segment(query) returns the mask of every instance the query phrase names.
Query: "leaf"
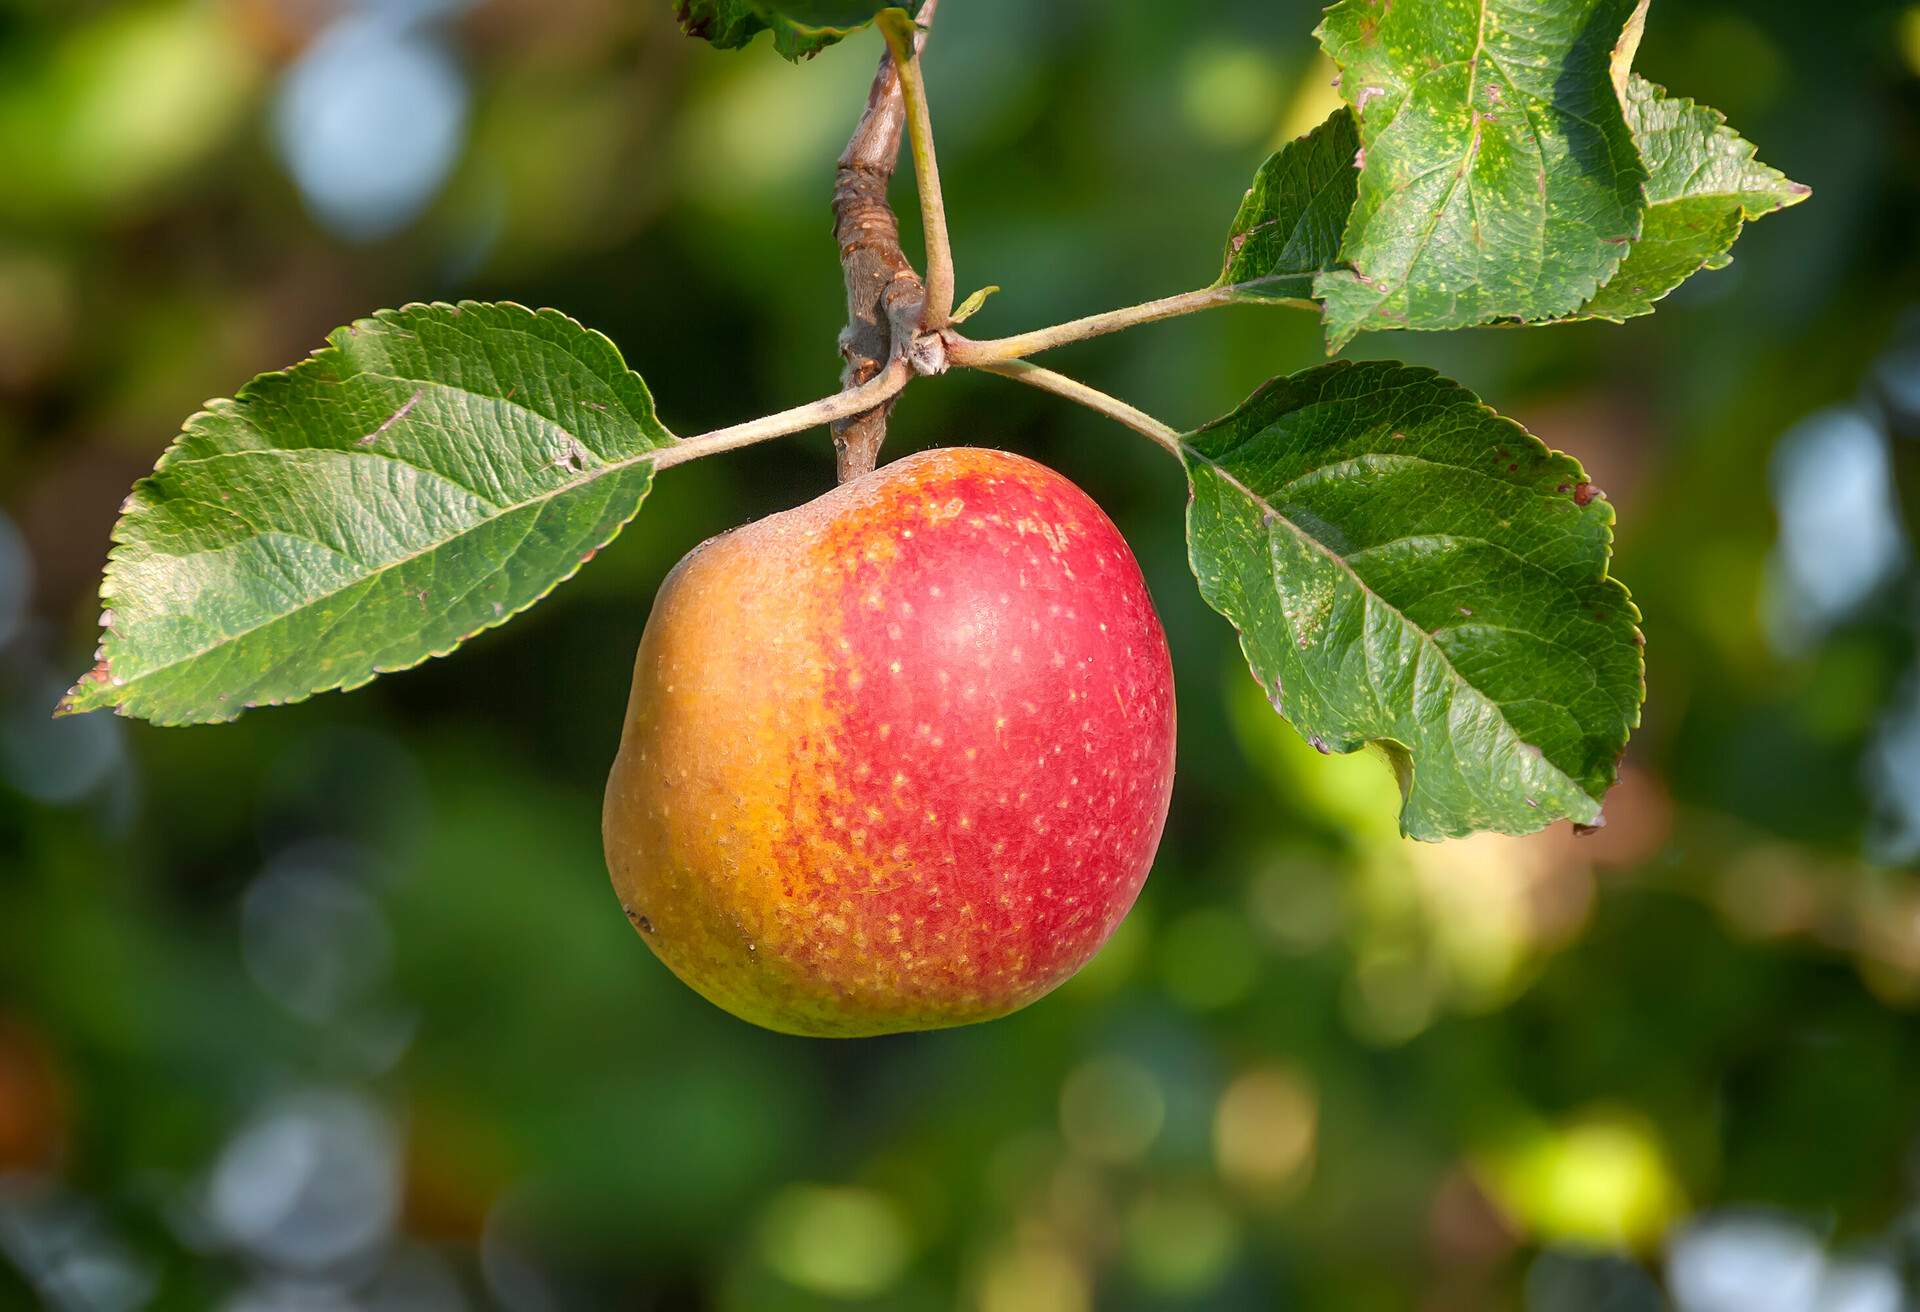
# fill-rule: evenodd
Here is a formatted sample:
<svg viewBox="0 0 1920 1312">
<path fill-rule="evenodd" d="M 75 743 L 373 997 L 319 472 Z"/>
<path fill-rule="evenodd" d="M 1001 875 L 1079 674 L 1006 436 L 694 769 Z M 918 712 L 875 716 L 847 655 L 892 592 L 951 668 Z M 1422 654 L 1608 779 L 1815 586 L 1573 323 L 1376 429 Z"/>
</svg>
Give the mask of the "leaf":
<svg viewBox="0 0 1920 1312">
<path fill-rule="evenodd" d="M 1756 148 L 1733 131 L 1719 112 L 1672 95 L 1641 76 L 1632 75 L 1627 83 L 1625 112 L 1650 175 L 1645 185 L 1648 207 L 1642 234 L 1610 281 L 1571 318 L 1619 321 L 1653 312 L 1654 304 L 1699 270 L 1725 267 L 1744 223 L 1805 200 L 1812 192 L 1756 158 Z"/>
<path fill-rule="evenodd" d="M 965 298 L 952 312 L 949 317 L 949 323 L 957 325 L 976 315 L 990 296 L 1002 290 L 1001 285 L 993 284 L 978 289 Z"/>
<path fill-rule="evenodd" d="M 1192 489 L 1189 517 L 1190 562 L 1207 602 L 1236 625 L 1248 663 L 1277 710 L 1322 751 L 1346 753 L 1376 743 L 1396 766 L 1403 792 L 1402 830 L 1414 838 L 1435 839 L 1484 830 L 1525 834 L 1561 818 L 1595 825 L 1643 697 L 1643 669 L 1636 611 L 1624 586 L 1608 577 L 1613 513 L 1577 465 L 1432 371 L 1386 362 L 1337 362 L 1269 382 L 1232 414 L 1182 438 Z"/>
<path fill-rule="evenodd" d="M 165 725 L 226 720 L 248 707 L 295 701 L 421 663 L 525 609 L 567 578 L 635 514 L 652 481 L 652 455 L 676 440 L 658 422 L 648 390 L 607 339 L 555 311 L 465 301 L 388 310 L 332 333 L 329 345 L 285 372 L 265 374 L 195 416 L 123 506 L 102 589 L 104 635 L 97 666 L 67 694 L 63 713 L 108 707 Z"/>
<path fill-rule="evenodd" d="M 1632 66 L 1644 37 L 1645 24 L 1652 0 L 1638 0 L 1637 5 L 1627 19 L 1622 32 L 1609 57 L 1609 74 L 1617 96 L 1624 102 L 1628 94 L 1628 86 L 1632 73 Z"/>
<path fill-rule="evenodd" d="M 684 31 L 725 50 L 746 46 L 760 31 L 771 30 L 776 51 L 791 61 L 807 58 L 870 24 L 881 11 L 898 7 L 916 15 L 923 0 L 896 0 L 892 3 L 880 3 L 875 0 L 675 0 L 675 15 Z"/>
<path fill-rule="evenodd" d="M 1337 350 L 1362 330 L 1455 328 L 1507 319 L 1535 321 L 1572 314 L 1612 276 L 1641 228 L 1644 170 L 1613 82 L 1615 45 L 1630 53 L 1639 11 L 1632 0 L 1343 0 L 1330 9 L 1318 32 L 1323 46 L 1342 70 L 1342 93 L 1357 112 L 1363 153 L 1356 199 L 1342 242 L 1346 268 L 1318 277 L 1330 348 Z"/>
<path fill-rule="evenodd" d="M 1353 113 L 1342 106 L 1312 132 L 1287 144 L 1262 164 L 1231 226 L 1222 273 L 1215 286 L 1234 286 L 1237 299 L 1311 303 L 1314 274 L 1337 267 L 1343 230 L 1354 202 L 1357 177 L 1354 165 L 1360 142 Z"/>
</svg>

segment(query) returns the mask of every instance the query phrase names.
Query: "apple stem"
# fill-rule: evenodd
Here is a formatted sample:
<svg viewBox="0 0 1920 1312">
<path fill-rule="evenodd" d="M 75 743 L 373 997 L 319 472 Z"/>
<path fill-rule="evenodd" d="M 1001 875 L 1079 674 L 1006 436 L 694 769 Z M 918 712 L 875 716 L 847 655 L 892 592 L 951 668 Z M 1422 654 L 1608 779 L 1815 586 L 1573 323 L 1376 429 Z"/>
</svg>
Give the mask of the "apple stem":
<svg viewBox="0 0 1920 1312">
<path fill-rule="evenodd" d="M 903 10 L 886 10 L 878 18 L 895 69 L 906 116 L 906 132 L 911 149 L 922 216 L 926 259 L 925 298 L 919 327 L 931 333 L 945 327 L 950 320 L 955 298 L 955 279 L 946 214 L 920 54 L 921 31 Z"/>
<path fill-rule="evenodd" d="M 979 363 L 975 366 L 983 371 L 1012 379 L 1066 398 L 1116 421 L 1155 442 L 1179 459 L 1183 459 L 1181 435 L 1172 427 L 1119 399 L 1069 377 L 1022 360 L 1004 360 Z"/>
</svg>

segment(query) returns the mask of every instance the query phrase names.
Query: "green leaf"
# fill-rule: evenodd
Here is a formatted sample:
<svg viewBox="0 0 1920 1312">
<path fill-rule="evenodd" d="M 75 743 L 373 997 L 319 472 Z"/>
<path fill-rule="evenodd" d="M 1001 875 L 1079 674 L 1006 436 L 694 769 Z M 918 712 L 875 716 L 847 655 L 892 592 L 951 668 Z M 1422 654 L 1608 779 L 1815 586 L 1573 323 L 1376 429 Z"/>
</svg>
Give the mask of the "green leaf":
<svg viewBox="0 0 1920 1312">
<path fill-rule="evenodd" d="M 1235 624 L 1251 668 L 1277 710 L 1322 751 L 1345 753 L 1375 743 L 1394 762 L 1403 790 L 1402 830 L 1414 838 L 1435 839 L 1481 830 L 1526 834 L 1561 818 L 1595 825 L 1643 697 L 1643 667 L 1636 611 L 1623 585 L 1608 577 L 1613 513 L 1572 458 L 1552 451 L 1459 386 L 1427 370 L 1386 362 L 1338 362 L 1268 383 L 1235 412 L 1183 438 L 1191 484 L 1190 561 L 1206 601 Z"/>
<path fill-rule="evenodd" d="M 953 311 L 949 317 L 949 324 L 959 324 L 974 316 L 984 305 L 989 297 L 1003 289 L 998 284 L 992 284 L 978 289 L 965 298 Z"/>
<path fill-rule="evenodd" d="M 884 10 L 898 7 L 916 15 L 923 0 L 895 0 L 887 4 L 871 0 L 675 0 L 675 14 L 684 31 L 725 50 L 745 46 L 761 31 L 772 30 L 775 49 L 791 61 L 809 57 L 868 25 Z"/>
<path fill-rule="evenodd" d="M 1322 45 L 1342 70 L 1341 92 L 1359 115 L 1363 163 L 1341 253 L 1349 268 L 1324 274 L 1316 281 L 1332 350 L 1363 330 L 1456 328 L 1504 319 L 1535 321 L 1572 314 L 1612 276 L 1641 228 L 1645 177 L 1613 78 L 1613 53 L 1639 15 L 1634 0 L 1340 0 L 1318 29 Z"/>
<path fill-rule="evenodd" d="M 1644 78 L 1633 74 L 1627 82 L 1626 111 L 1640 153 L 1651 173 L 1645 186 L 1648 208 L 1641 237 L 1610 281 L 1573 317 L 1618 321 L 1652 312 L 1655 303 L 1699 270 L 1725 267 L 1744 223 L 1806 200 L 1811 191 L 1756 159 L 1756 148 L 1733 131 L 1719 112 L 1672 95 Z"/>
<path fill-rule="evenodd" d="M 1338 266 L 1342 234 L 1355 199 L 1357 176 L 1354 162 L 1360 143 L 1354 115 L 1343 106 L 1309 134 L 1287 144 L 1262 163 L 1230 229 L 1222 273 L 1215 286 L 1234 286 L 1237 299 L 1312 304 L 1313 276 Z"/>
<path fill-rule="evenodd" d="M 675 441 L 655 417 L 651 395 L 608 340 L 553 310 L 466 302 L 404 307 L 334 331 L 328 345 L 286 372 L 266 374 L 195 416 L 124 505 L 102 587 L 104 635 L 97 665 L 66 697 L 63 712 L 110 707 L 163 725 L 227 720 L 249 707 L 295 701 L 417 664 L 524 610 L 572 574 L 635 514 L 652 481 L 652 455 Z"/>
</svg>

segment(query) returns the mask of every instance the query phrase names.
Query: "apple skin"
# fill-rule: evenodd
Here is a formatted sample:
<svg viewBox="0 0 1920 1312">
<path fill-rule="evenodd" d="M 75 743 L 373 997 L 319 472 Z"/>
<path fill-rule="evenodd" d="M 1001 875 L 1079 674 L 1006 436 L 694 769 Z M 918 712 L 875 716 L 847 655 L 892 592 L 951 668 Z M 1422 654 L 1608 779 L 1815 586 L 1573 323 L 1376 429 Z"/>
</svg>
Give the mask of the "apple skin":
<svg viewBox="0 0 1920 1312">
<path fill-rule="evenodd" d="M 1175 706 L 1168 647 L 1136 561 L 1110 519 L 1071 482 L 1031 459 L 962 447 L 907 456 L 801 506 L 714 538 L 688 554 L 663 583 L 639 647 L 622 741 L 607 788 L 603 835 L 614 888 L 642 939 L 685 983 L 730 1013 L 775 1031 L 816 1036 L 857 1036 L 967 1024 L 1007 1014 L 1047 993 L 1087 962 L 1131 908 L 1151 865 L 1167 812 L 1174 766 Z"/>
</svg>

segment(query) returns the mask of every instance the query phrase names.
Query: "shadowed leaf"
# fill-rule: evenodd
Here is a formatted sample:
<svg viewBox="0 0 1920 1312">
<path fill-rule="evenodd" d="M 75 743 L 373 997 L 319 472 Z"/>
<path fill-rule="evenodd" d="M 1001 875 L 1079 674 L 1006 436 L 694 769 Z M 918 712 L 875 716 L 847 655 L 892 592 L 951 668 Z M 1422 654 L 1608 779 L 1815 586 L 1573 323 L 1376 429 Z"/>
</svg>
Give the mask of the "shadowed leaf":
<svg viewBox="0 0 1920 1312">
<path fill-rule="evenodd" d="M 684 31 L 725 50 L 743 47 L 762 31 L 771 31 L 776 50 L 791 61 L 809 57 L 869 24 L 881 11 L 896 7 L 917 15 L 921 0 L 897 0 L 893 3 L 875 3 L 868 0 L 675 0 L 675 14 Z"/>
<path fill-rule="evenodd" d="M 1328 364 L 1268 383 L 1232 414 L 1182 438 L 1193 492 L 1189 513 L 1190 562 L 1206 600 L 1237 627 L 1249 665 L 1277 710 L 1322 751 L 1344 752 L 1379 744 L 1397 767 L 1403 791 L 1402 829 L 1412 838 L 1437 839 L 1479 830 L 1528 833 L 1561 818 L 1594 824 L 1641 705 L 1644 682 L 1637 614 L 1624 587 L 1608 576 L 1613 513 L 1572 458 L 1554 452 L 1457 385 L 1425 369 L 1371 362 Z"/>
<path fill-rule="evenodd" d="M 1651 173 L 1645 187 L 1648 205 L 1642 234 L 1614 276 L 1573 318 L 1620 320 L 1653 312 L 1654 304 L 1699 270 L 1724 268 L 1745 222 L 1806 200 L 1811 191 L 1757 160 L 1755 147 L 1735 133 L 1717 111 L 1671 95 L 1646 79 L 1634 74 L 1627 83 L 1626 112 L 1639 150 Z"/>
<path fill-rule="evenodd" d="M 1311 303 L 1314 276 L 1338 266 L 1342 235 L 1355 199 L 1357 177 L 1355 161 L 1359 138 L 1353 114 L 1343 106 L 1309 134 L 1289 143 L 1263 163 L 1232 224 L 1222 273 L 1215 286 L 1234 286 L 1240 300 Z"/>
<path fill-rule="evenodd" d="M 1507 319 L 1534 321 L 1572 314 L 1611 277 L 1640 231 L 1645 177 L 1614 82 L 1616 48 L 1630 52 L 1639 9 L 1629 0 L 1342 0 L 1329 11 L 1318 32 L 1323 46 L 1341 69 L 1341 92 L 1358 115 L 1363 162 L 1341 252 L 1348 267 L 1319 276 L 1330 348 L 1337 349 L 1362 330 L 1455 328 Z"/>
</svg>

